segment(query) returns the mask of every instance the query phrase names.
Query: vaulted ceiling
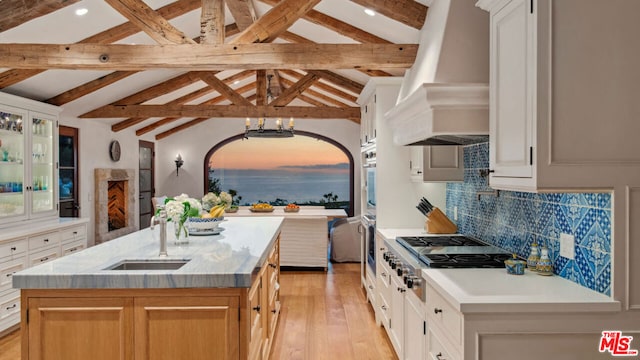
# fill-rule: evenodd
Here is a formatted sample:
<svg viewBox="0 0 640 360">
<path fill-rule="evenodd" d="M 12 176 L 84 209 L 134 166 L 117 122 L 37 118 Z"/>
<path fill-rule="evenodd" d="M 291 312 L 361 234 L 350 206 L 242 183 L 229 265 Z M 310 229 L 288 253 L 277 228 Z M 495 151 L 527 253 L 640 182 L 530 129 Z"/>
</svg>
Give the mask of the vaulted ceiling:
<svg viewBox="0 0 640 360">
<path fill-rule="evenodd" d="M 329 118 L 360 122 L 360 111 L 355 101 L 369 78 L 375 76 L 401 76 L 415 61 L 419 33 L 427 14 L 426 0 L 170 0 L 0 0 L 0 87 L 2 91 L 62 106 L 66 116 L 109 123 L 114 132 L 130 129 L 140 136 L 149 133 L 159 140 L 212 118 L 289 117 L 321 120 Z M 84 17 L 74 14 L 81 7 L 89 11 Z M 375 16 L 366 15 L 364 9 L 375 10 Z"/>
</svg>

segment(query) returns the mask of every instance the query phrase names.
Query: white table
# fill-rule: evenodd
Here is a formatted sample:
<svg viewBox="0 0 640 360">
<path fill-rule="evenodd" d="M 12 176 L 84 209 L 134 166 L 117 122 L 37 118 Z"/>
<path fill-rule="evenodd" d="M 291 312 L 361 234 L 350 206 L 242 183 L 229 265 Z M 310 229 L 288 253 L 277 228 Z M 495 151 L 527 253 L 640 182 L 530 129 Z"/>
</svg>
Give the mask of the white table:
<svg viewBox="0 0 640 360">
<path fill-rule="evenodd" d="M 280 247 L 280 265 L 296 267 L 320 267 L 326 270 L 328 266 L 328 221 L 338 218 L 346 218 L 348 214 L 342 209 L 326 209 L 319 207 L 307 207 L 301 206 L 299 212 L 284 212 L 283 207 L 274 207 L 274 212 L 251 212 L 248 208 L 242 207 L 235 213 L 225 213 L 225 217 L 256 217 L 279 216 L 285 217 L 281 232 Z"/>
</svg>

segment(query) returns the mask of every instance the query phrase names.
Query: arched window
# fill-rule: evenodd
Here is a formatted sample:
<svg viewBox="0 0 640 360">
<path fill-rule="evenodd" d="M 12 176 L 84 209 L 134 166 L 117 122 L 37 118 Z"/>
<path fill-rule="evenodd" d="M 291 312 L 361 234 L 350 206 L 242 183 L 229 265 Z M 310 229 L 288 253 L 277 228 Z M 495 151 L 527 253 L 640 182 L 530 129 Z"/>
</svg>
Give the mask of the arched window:
<svg viewBox="0 0 640 360">
<path fill-rule="evenodd" d="M 206 155 L 204 164 L 205 184 L 204 192 L 232 191 L 235 195 L 234 202 L 240 205 L 248 205 L 259 202 L 265 202 L 275 205 L 285 205 L 289 203 L 296 203 L 300 205 L 322 205 L 328 208 L 344 208 L 349 217 L 354 215 L 354 161 L 348 150 L 340 144 L 324 136 L 297 130 L 294 138 L 255 138 L 245 139 L 240 135 L 229 138 L 215 145 Z"/>
</svg>

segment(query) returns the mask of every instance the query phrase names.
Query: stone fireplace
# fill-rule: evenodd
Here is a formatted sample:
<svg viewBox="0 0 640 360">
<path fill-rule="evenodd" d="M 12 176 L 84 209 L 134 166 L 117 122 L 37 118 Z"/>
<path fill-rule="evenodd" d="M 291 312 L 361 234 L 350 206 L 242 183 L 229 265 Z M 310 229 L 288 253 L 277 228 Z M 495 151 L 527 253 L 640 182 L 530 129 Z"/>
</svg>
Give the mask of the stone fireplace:
<svg viewBox="0 0 640 360">
<path fill-rule="evenodd" d="M 136 183 L 135 170 L 131 169 L 95 169 L 94 173 L 95 183 L 95 243 L 98 244 L 130 233 L 136 231 L 135 218 L 135 195 Z"/>
</svg>

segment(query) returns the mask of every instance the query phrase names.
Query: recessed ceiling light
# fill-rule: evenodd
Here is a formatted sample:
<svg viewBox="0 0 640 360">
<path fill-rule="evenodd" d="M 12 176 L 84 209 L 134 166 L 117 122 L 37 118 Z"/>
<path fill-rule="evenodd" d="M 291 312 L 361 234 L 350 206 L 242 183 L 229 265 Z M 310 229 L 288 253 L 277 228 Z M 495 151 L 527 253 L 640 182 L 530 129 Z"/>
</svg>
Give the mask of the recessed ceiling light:
<svg viewBox="0 0 640 360">
<path fill-rule="evenodd" d="M 367 8 L 367 9 L 364 10 L 365 13 L 370 16 L 375 16 L 376 13 L 372 10 Z"/>
<path fill-rule="evenodd" d="M 76 10 L 75 13 L 78 16 L 83 16 L 87 14 L 88 13 L 88 9 L 84 8 L 80 8 Z"/>
</svg>

